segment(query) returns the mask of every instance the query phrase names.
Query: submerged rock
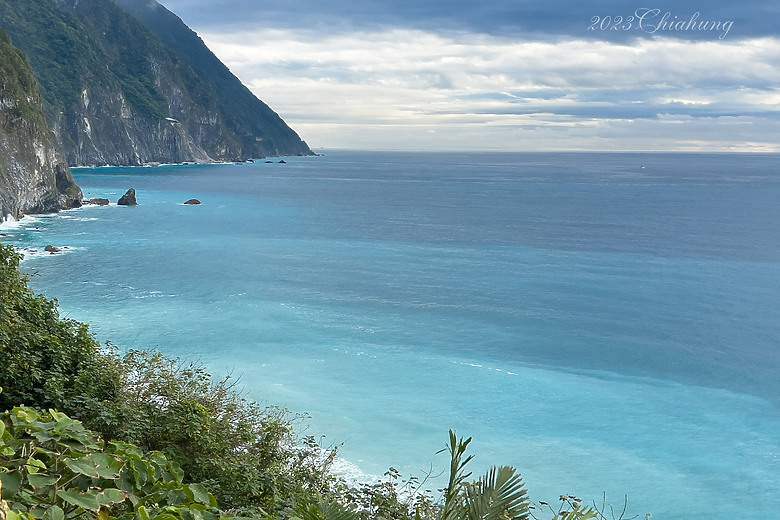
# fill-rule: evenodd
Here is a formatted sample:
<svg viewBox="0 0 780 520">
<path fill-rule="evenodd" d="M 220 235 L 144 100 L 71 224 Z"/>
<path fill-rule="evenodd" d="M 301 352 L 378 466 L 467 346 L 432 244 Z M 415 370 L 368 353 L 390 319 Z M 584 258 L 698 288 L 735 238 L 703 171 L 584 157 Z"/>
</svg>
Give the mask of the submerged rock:
<svg viewBox="0 0 780 520">
<path fill-rule="evenodd" d="M 109 205 L 109 200 L 104 198 L 92 198 L 94 199 L 89 199 L 83 202 L 86 204 L 95 205 L 105 206 L 103 205 Z"/>
<path fill-rule="evenodd" d="M 51 253 L 49 254 L 53 254 L 61 252 L 61 249 L 55 246 L 51 245 L 47 245 L 45 248 L 45 251 Z"/>
<path fill-rule="evenodd" d="M 188 205 L 200 205 L 201 203 L 201 201 L 197 199 L 190 199 L 183 204 Z"/>
<path fill-rule="evenodd" d="M 118 200 L 117 204 L 119 205 L 134 206 L 138 204 L 136 198 L 136 193 L 134 188 L 131 188 Z"/>
</svg>

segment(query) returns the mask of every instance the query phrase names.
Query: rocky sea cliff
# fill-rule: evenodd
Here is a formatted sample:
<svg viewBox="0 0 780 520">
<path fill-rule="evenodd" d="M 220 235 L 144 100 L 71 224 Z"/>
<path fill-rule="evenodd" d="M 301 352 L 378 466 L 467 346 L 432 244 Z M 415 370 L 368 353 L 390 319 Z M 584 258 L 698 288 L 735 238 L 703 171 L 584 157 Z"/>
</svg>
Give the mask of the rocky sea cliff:
<svg viewBox="0 0 780 520">
<path fill-rule="evenodd" d="M 46 124 L 43 112 L 41 96 L 38 92 L 34 76 L 23 53 L 13 47 L 7 34 L 0 29 L 0 221 L 10 218 L 18 219 L 28 213 L 42 213 L 80 206 L 82 197 L 81 190 L 74 181 L 64 156 L 60 151 L 55 136 Z"/>
<path fill-rule="evenodd" d="M 153 0 L 6 0 L 0 4 L 0 221 L 35 213 L 53 212 L 81 205 L 83 195 L 70 173 L 69 166 L 135 166 L 168 163 L 202 163 L 244 161 L 267 156 L 314 155 L 306 143 L 272 110 L 245 87 L 205 45 L 201 39 L 175 15 Z"/>
</svg>

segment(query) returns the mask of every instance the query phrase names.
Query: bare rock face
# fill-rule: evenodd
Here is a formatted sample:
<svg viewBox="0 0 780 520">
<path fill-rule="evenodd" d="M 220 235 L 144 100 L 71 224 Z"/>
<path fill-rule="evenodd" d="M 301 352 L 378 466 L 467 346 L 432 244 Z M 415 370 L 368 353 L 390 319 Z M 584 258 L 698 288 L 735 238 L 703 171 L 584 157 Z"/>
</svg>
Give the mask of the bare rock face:
<svg viewBox="0 0 780 520">
<path fill-rule="evenodd" d="M 55 137 L 46 124 L 42 107 L 42 101 L 31 69 L 24 55 L 13 47 L 7 34 L 0 29 L 0 116 L 0 221 L 12 218 L 17 220 L 26 214 L 54 212 L 64 209 L 80 206 L 83 195 L 73 178 Z"/>
<path fill-rule="evenodd" d="M 117 205 L 131 206 L 135 206 L 138 204 L 136 198 L 136 193 L 135 189 L 131 188 L 117 201 Z"/>
<path fill-rule="evenodd" d="M 201 203 L 201 201 L 197 199 L 190 199 L 183 204 L 188 205 L 200 205 Z"/>
</svg>

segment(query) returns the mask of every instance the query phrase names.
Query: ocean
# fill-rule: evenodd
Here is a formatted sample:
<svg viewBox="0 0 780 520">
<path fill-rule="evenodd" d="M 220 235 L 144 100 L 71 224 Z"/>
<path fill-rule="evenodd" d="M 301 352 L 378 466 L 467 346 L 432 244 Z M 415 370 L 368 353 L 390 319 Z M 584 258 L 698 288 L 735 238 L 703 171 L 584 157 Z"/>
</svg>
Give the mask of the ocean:
<svg viewBox="0 0 780 520">
<path fill-rule="evenodd" d="M 204 364 L 216 377 L 234 374 L 249 398 L 310 415 L 298 427 L 327 446 L 340 446 L 341 470 L 354 479 L 378 479 L 391 465 L 410 477 L 432 473 L 431 490 L 442 485 L 448 429 L 470 438 L 475 476 L 493 465 L 512 464 L 523 473 L 532 499 L 555 502 L 562 493 L 621 506 L 627 494 L 629 512 L 654 519 L 774 518 L 780 504 L 780 156 L 739 154 L 463 153 L 392 153 L 333 151 L 319 157 L 295 157 L 243 164 L 74 169 L 74 176 L 87 197 L 108 197 L 113 203 L 33 218 L 2 228 L 4 242 L 23 250 L 34 289 L 58 299 L 63 316 L 91 323 L 98 338 L 125 349 L 151 349 Z M 137 189 L 138 207 L 123 207 L 113 204 L 130 187 Z M 55 256 L 42 251 L 49 243 L 64 250 Z M 197 197 L 201 206 L 182 204 Z"/>
</svg>

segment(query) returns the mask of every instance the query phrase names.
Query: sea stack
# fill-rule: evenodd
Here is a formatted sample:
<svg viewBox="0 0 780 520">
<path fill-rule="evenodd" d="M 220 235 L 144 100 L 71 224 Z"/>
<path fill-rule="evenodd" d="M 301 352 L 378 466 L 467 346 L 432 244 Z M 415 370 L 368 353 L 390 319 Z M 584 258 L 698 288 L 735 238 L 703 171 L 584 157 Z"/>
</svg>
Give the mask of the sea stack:
<svg viewBox="0 0 780 520">
<path fill-rule="evenodd" d="M 136 193 L 134 188 L 130 188 L 117 202 L 118 205 L 133 206 L 137 205 Z"/>
</svg>

